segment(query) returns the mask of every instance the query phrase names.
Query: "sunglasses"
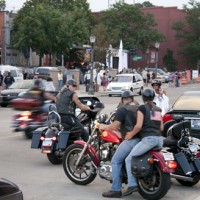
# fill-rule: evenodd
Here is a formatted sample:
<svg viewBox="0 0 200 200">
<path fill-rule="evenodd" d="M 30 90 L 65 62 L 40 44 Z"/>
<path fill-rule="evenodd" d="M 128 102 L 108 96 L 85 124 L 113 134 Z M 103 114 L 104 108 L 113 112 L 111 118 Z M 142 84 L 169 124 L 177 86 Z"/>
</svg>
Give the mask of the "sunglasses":
<svg viewBox="0 0 200 200">
<path fill-rule="evenodd" d="M 73 87 L 77 87 L 77 85 L 72 85 Z"/>
</svg>

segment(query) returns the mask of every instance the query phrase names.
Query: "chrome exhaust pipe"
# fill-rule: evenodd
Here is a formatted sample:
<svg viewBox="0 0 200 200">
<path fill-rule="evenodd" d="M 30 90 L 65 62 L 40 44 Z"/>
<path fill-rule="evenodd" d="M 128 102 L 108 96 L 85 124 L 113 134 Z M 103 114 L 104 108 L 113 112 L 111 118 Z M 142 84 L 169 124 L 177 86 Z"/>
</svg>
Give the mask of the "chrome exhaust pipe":
<svg viewBox="0 0 200 200">
<path fill-rule="evenodd" d="M 180 179 L 180 180 L 193 182 L 194 180 L 194 178 L 190 177 L 183 176 L 170 173 L 172 174 L 169 175 L 173 178 Z"/>
</svg>

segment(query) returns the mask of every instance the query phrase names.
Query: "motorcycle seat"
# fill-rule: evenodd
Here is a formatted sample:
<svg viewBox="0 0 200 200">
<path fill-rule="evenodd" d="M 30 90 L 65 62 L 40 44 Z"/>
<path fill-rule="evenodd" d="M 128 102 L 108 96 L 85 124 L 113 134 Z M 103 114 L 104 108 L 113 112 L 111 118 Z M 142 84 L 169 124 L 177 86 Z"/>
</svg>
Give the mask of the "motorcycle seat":
<svg viewBox="0 0 200 200">
<path fill-rule="evenodd" d="M 177 145 L 177 141 L 174 137 L 170 136 L 169 136 L 163 140 L 163 146 L 166 147 L 170 147 L 176 145 Z"/>
</svg>

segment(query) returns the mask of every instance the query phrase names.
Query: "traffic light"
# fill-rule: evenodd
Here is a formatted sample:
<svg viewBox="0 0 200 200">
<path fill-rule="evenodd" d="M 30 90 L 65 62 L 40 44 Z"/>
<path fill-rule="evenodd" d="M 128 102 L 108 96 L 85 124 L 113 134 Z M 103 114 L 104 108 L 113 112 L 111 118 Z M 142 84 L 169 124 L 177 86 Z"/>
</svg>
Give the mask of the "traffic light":
<svg viewBox="0 0 200 200">
<path fill-rule="evenodd" d="M 132 48 L 134 49 L 130 49 L 130 54 L 132 55 L 136 55 L 138 50 L 137 48 Z"/>
</svg>

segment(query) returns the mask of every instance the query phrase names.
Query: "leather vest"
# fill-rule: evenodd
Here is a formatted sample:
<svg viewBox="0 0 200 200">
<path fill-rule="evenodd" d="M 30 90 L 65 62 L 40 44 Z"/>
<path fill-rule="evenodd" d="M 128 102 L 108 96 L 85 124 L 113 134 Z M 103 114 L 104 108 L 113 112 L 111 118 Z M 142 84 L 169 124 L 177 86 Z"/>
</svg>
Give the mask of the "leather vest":
<svg viewBox="0 0 200 200">
<path fill-rule="evenodd" d="M 154 105 L 153 106 L 154 113 L 155 115 L 153 118 L 152 113 L 152 112 L 149 105 L 147 104 L 145 104 L 145 111 L 143 124 L 142 128 L 139 133 L 139 134 L 141 138 L 149 136 L 161 136 L 160 126 L 161 124 L 161 118 L 162 120 L 161 114 L 161 110 L 158 106 Z"/>
<path fill-rule="evenodd" d="M 76 104 L 72 101 L 72 97 L 74 93 L 75 92 L 73 92 L 69 90 L 65 87 L 65 88 L 61 90 L 61 92 L 57 95 L 57 99 L 56 104 L 57 110 L 59 114 L 68 114 L 75 115 Z"/>
<path fill-rule="evenodd" d="M 136 123 L 136 118 L 137 110 L 138 106 L 137 106 L 133 103 L 129 104 L 125 104 L 123 107 L 125 108 L 126 112 L 124 123 L 125 124 L 121 125 L 120 130 L 122 134 L 122 138 L 124 139 L 125 138 L 125 134 L 130 131 L 132 130 Z M 137 137 L 137 136 L 138 135 L 134 136 Z"/>
</svg>

